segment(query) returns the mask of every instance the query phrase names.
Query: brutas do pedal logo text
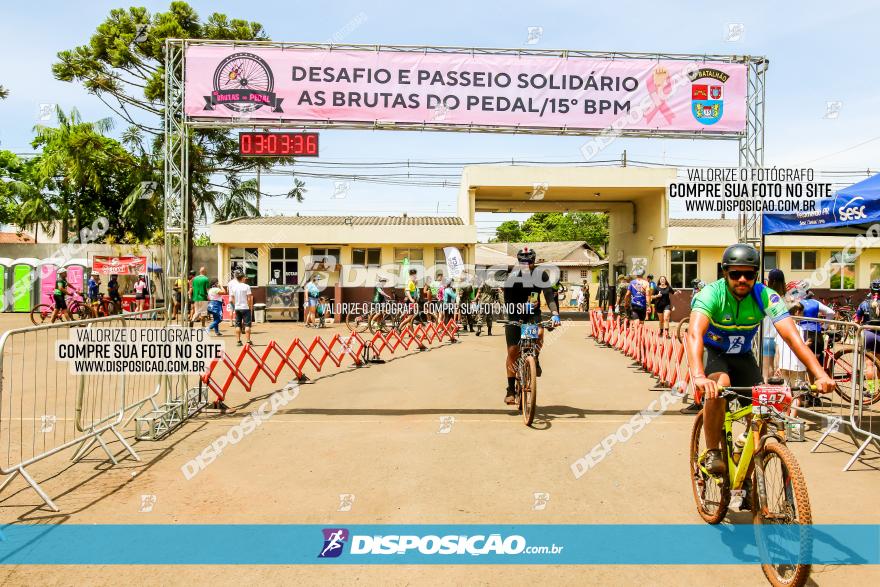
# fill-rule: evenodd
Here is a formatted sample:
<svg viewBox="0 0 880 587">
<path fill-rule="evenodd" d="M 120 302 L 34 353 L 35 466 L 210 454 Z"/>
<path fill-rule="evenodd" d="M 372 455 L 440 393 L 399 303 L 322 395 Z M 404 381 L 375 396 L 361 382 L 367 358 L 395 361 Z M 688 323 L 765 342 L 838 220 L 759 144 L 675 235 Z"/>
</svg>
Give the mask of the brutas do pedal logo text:
<svg viewBox="0 0 880 587">
<path fill-rule="evenodd" d="M 205 102 L 204 110 L 214 110 L 218 104 L 236 113 L 248 113 L 253 112 L 265 106 L 272 108 L 272 112 L 284 112 L 281 108 L 282 98 L 278 98 L 274 92 L 274 78 L 268 63 L 258 56 L 250 53 L 235 53 L 222 60 L 215 71 L 213 82 L 213 90 L 210 96 L 204 96 Z"/>
</svg>

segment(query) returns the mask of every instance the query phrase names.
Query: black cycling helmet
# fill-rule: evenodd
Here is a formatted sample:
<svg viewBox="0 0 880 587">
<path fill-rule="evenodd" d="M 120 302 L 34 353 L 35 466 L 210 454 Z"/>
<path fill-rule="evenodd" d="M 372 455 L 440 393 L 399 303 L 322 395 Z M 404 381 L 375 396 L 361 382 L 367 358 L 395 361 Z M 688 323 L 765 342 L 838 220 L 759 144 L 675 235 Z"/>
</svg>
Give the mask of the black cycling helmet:
<svg viewBox="0 0 880 587">
<path fill-rule="evenodd" d="M 519 263 L 523 263 L 534 264 L 536 260 L 536 252 L 528 247 L 525 247 L 517 253 L 517 259 Z"/>
<path fill-rule="evenodd" d="M 760 265 L 760 254 L 755 247 L 744 243 L 738 243 L 728 247 L 724 252 L 722 258 L 722 268 L 726 269 L 731 266 L 750 266 L 757 269 Z"/>
<path fill-rule="evenodd" d="M 870 289 L 872 293 L 880 293 L 880 279 L 876 280 L 871 281 Z"/>
</svg>

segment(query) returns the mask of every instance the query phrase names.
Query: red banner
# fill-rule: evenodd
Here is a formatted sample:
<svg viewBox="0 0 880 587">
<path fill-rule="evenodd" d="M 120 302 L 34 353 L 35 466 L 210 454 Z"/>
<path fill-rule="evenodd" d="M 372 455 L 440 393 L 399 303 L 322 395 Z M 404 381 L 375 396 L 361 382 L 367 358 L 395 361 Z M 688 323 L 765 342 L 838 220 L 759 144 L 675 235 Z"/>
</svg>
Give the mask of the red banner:
<svg viewBox="0 0 880 587">
<path fill-rule="evenodd" d="M 131 275 L 146 274 L 147 266 L 147 257 L 131 256 L 112 257 L 106 256 L 95 256 L 92 261 L 93 271 L 103 275 Z"/>
</svg>

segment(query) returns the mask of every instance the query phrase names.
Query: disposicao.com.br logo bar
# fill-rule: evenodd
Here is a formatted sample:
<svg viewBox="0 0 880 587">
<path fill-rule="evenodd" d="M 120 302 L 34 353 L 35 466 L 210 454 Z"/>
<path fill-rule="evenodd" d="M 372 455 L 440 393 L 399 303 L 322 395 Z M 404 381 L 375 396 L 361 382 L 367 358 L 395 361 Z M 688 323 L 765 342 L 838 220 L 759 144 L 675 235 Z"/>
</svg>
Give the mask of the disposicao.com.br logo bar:
<svg viewBox="0 0 880 587">
<path fill-rule="evenodd" d="M 475 556 L 488 555 L 505 556 L 526 554 L 531 555 L 557 555 L 562 553 L 564 546 L 555 544 L 534 546 L 527 545 L 526 538 L 518 534 L 503 535 L 499 533 L 485 534 L 403 534 L 351 534 L 347 528 L 326 528 L 322 530 L 325 539 L 317 558 L 339 558 L 345 551 L 348 542 L 348 554 L 353 556 L 362 555 L 464 555 Z"/>
</svg>

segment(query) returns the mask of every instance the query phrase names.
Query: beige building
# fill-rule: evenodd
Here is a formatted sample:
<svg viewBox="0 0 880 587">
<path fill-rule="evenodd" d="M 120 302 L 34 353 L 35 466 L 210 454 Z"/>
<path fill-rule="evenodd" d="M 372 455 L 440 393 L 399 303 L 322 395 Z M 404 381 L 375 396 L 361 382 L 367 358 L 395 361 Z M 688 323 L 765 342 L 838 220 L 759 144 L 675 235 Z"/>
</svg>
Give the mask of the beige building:
<svg viewBox="0 0 880 587">
<path fill-rule="evenodd" d="M 656 276 L 667 275 L 675 288 L 689 288 L 696 277 L 709 282 L 717 277 L 723 248 L 737 241 L 736 222 L 730 219 L 670 219 L 666 186 L 678 177 L 675 168 L 540 166 L 486 166 L 467 166 L 462 173 L 455 217 L 309 216 L 246 218 L 211 224 L 211 240 L 218 245 L 219 275 L 228 275 L 233 265 L 245 268 L 256 285 L 303 283 L 316 257 L 333 257 L 328 285 L 357 286 L 366 271 L 370 285 L 382 264 L 400 264 L 406 257 L 413 266 L 427 268 L 446 263 L 442 247 L 453 246 L 460 250 L 464 262 L 490 265 L 511 256 L 511 247 L 504 246 L 492 251 L 492 245 L 477 245 L 477 212 L 515 213 L 592 211 L 609 213 L 609 237 L 607 261 L 612 278 L 641 265 Z M 779 266 L 791 280 L 810 277 L 814 269 L 833 259 L 832 272 L 818 287 L 841 292 L 866 288 L 872 278 L 880 277 L 880 249 L 870 249 L 857 258 L 842 259 L 839 250 L 849 242 L 844 237 L 768 236 L 768 267 Z M 580 283 L 583 267 L 576 265 L 566 269 L 565 281 Z"/>
<path fill-rule="evenodd" d="M 850 291 L 867 289 L 872 279 L 880 279 L 880 248 L 867 248 L 860 255 L 845 257 L 841 249 L 852 244 L 852 237 L 835 236 L 781 235 L 768 235 L 766 239 L 765 261 L 767 270 L 777 268 L 784 272 L 788 281 L 810 279 L 815 290 L 824 290 L 823 295 L 837 295 Z M 667 263 L 661 265 L 673 281 L 677 275 L 684 275 L 687 287 L 695 276 L 707 282 L 717 278 L 720 274 L 721 256 L 726 245 L 737 240 L 736 221 L 728 219 L 682 219 L 674 218 L 669 221 L 668 238 L 662 254 Z M 814 272 L 827 264 L 828 270 L 822 281 L 814 278 L 823 276 Z"/>
<path fill-rule="evenodd" d="M 243 218 L 212 224 L 210 228 L 211 240 L 217 244 L 219 275 L 229 275 L 234 267 L 242 268 L 256 286 L 302 284 L 312 271 L 319 270 L 328 274 L 329 285 L 356 286 L 363 281 L 363 274 L 376 277 L 382 264 L 401 263 L 407 257 L 411 266 L 429 269 L 435 265 L 445 265 L 444 247 L 454 246 L 460 250 L 465 263 L 472 262 L 472 247 L 476 240 L 476 226 L 466 226 L 458 217 L 411 217 L 405 216 L 288 216 Z"/>
</svg>

